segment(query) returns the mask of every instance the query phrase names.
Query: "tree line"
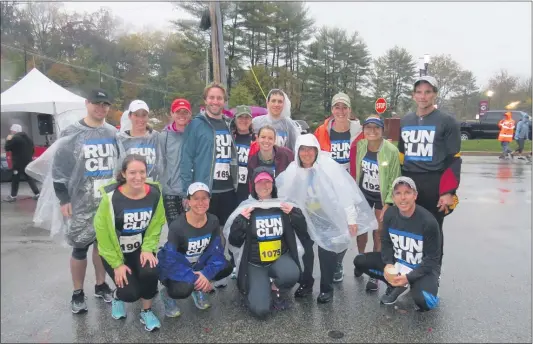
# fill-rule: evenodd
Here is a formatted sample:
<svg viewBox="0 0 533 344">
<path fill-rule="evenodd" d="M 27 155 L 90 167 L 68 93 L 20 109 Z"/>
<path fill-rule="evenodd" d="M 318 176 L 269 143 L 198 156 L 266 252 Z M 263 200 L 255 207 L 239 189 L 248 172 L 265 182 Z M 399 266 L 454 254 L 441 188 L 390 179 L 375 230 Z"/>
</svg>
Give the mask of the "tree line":
<svg viewBox="0 0 533 344">
<path fill-rule="evenodd" d="M 61 85 L 77 93 L 91 87 L 100 86 L 108 90 L 115 99 L 116 117 L 135 98 L 145 99 L 156 114 L 164 115 L 175 96 L 188 98 L 196 109 L 202 104 L 201 94 L 206 82 L 212 80 L 210 30 L 204 30 L 200 24 L 208 8 L 208 2 L 175 2 L 176 9 L 193 19 L 174 20 L 172 32 L 150 31 L 131 33 L 125 32 L 126 25 L 106 7 L 92 13 L 68 13 L 59 2 L 1 2 L 1 48 L 2 92 L 34 66 Z M 227 81 L 231 107 L 240 104 L 265 106 L 264 93 L 273 88 L 282 88 L 291 98 L 293 117 L 306 120 L 311 124 L 322 121 L 330 112 L 332 96 L 341 90 L 351 97 L 353 114 L 362 118 L 374 112 L 374 101 L 381 96 L 387 100 L 388 108 L 384 116 L 402 115 L 414 107 L 411 99 L 412 83 L 418 75 L 418 58 L 402 47 L 393 46 L 382 56 L 372 56 L 362 36 L 357 32 L 334 27 L 317 27 L 304 2 L 221 2 Z M 502 109 L 512 101 L 520 101 L 518 108 L 531 112 L 531 78 L 525 80 L 501 70 L 492 77 L 486 89 L 480 89 L 473 74 L 444 52 L 435 52 L 427 72 L 438 79 L 440 87 L 438 106 L 460 118 L 473 118 L 488 88 L 495 92 L 490 103 L 493 109 Z"/>
</svg>

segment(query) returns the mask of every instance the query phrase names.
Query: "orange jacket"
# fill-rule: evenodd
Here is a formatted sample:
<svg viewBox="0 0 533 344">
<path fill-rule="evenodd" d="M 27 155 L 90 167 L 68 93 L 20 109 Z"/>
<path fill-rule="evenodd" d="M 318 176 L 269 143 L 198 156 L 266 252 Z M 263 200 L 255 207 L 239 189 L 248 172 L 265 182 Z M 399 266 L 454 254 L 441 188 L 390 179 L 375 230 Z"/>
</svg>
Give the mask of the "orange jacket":
<svg viewBox="0 0 533 344">
<path fill-rule="evenodd" d="M 333 116 L 330 116 L 325 120 L 323 124 L 316 129 L 314 134 L 319 142 L 321 150 L 324 151 L 330 152 L 331 150 L 330 131 L 332 127 L 333 123 Z M 353 143 L 354 140 L 359 137 L 363 137 L 361 124 L 357 121 L 350 121 L 350 143 Z"/>
<path fill-rule="evenodd" d="M 505 119 L 500 120 L 498 124 L 500 131 L 498 138 L 499 142 L 511 142 L 513 139 L 514 132 L 515 126 L 515 122 L 512 118 L 512 114 L 510 112 L 506 112 L 505 115 Z"/>
</svg>

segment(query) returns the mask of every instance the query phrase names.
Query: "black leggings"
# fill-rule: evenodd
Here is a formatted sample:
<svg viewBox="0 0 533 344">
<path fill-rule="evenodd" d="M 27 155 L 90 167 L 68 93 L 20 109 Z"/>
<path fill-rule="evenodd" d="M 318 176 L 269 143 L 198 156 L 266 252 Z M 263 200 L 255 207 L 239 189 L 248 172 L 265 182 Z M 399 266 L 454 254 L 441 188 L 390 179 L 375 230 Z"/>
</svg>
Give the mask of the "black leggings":
<svg viewBox="0 0 533 344">
<path fill-rule="evenodd" d="M 320 268 L 320 292 L 324 293 L 333 291 L 333 282 L 335 270 L 336 270 L 339 258 L 337 253 L 325 250 L 318 245 L 318 253 Z M 313 272 L 314 268 L 314 252 L 313 248 L 314 242 L 312 239 L 308 238 L 301 241 L 304 250 L 304 254 L 302 258 L 303 264 L 303 272 L 300 279 L 300 284 L 310 285 L 314 284 Z"/>
<path fill-rule="evenodd" d="M 220 226 L 223 228 L 228 218 L 231 214 L 237 207 L 237 196 L 236 191 L 232 190 L 227 192 L 219 193 L 213 193 L 211 197 L 210 204 L 208 212 L 216 216 L 219 220 Z"/>
<path fill-rule="evenodd" d="M 132 274 L 127 274 L 128 284 L 121 288 L 117 287 L 116 292 L 116 299 L 126 302 L 134 302 L 140 299 L 150 300 L 157 294 L 158 274 L 157 267 L 151 268 L 148 262 L 142 268 L 140 260 L 141 248 L 131 253 L 124 254 L 124 264 L 128 266 L 131 270 Z M 103 265 L 106 271 L 113 281 L 115 276 L 114 270 L 106 261 L 102 256 Z"/>
<path fill-rule="evenodd" d="M 175 220 L 180 214 L 184 212 L 183 203 L 182 204 L 183 199 L 179 196 L 169 195 L 163 195 L 163 201 L 167 223 L 170 227 L 171 222 Z"/>
<path fill-rule="evenodd" d="M 175 299 L 183 299 L 187 298 L 191 295 L 194 290 L 194 285 L 186 282 L 180 282 L 169 280 L 167 280 L 161 283 L 167 288 L 167 292 L 170 298 Z M 233 266 L 227 261 L 224 269 L 219 272 L 213 279 L 214 281 L 218 281 L 229 276 L 233 270 Z"/>
<path fill-rule="evenodd" d="M 438 304 L 438 280 L 439 274 L 435 272 L 424 276 L 410 285 L 411 289 L 411 295 L 416 305 L 423 311 L 427 311 L 436 308 Z M 355 268 L 371 277 L 378 279 L 390 286 L 384 277 L 383 273 L 385 265 L 382 260 L 380 252 L 370 252 L 363 254 L 357 255 L 354 260 L 354 264 Z"/>
<path fill-rule="evenodd" d="M 439 263 L 442 266 L 443 246 L 444 241 L 443 236 L 443 228 L 444 212 L 439 212 L 437 205 L 440 197 L 439 190 L 441 174 L 439 173 L 414 173 L 402 172 L 403 175 L 411 178 L 416 183 L 418 194 L 416 204 L 420 205 L 433 214 L 439 225 L 441 237 L 441 255 Z"/>
<path fill-rule="evenodd" d="M 16 197 L 18 195 L 18 191 L 21 178 L 24 175 L 32 191 L 35 195 L 39 194 L 39 190 L 34 180 L 29 176 L 25 173 L 24 169 L 13 169 L 12 179 L 11 186 L 11 195 L 12 197 Z"/>
</svg>

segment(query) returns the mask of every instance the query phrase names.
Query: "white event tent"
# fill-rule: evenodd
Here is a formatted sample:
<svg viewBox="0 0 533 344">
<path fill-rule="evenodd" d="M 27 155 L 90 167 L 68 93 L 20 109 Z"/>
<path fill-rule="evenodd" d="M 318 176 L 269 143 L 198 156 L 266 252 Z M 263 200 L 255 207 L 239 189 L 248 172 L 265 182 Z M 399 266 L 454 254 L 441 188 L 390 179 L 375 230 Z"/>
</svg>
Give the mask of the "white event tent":
<svg viewBox="0 0 533 344">
<path fill-rule="evenodd" d="M 14 123 L 21 124 L 25 130 L 33 139 L 36 145 L 40 145 L 45 141 L 44 137 L 39 134 L 37 118 L 37 114 L 49 114 L 54 117 L 55 127 L 55 135 L 70 124 L 83 118 L 86 114 L 85 99 L 67 90 L 54 82 L 34 67 L 26 76 L 1 94 L 0 98 L 2 125 L 2 137 L 6 136 L 10 126 Z"/>
</svg>

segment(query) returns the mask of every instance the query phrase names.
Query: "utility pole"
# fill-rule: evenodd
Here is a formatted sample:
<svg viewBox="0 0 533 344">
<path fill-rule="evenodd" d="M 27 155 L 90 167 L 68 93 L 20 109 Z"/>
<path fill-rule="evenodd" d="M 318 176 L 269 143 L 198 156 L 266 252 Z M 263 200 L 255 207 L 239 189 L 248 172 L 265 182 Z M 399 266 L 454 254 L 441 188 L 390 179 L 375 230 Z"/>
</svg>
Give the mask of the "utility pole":
<svg viewBox="0 0 533 344">
<path fill-rule="evenodd" d="M 102 73 L 100 68 L 99 70 L 99 86 L 101 89 L 102 85 Z"/>
<path fill-rule="evenodd" d="M 211 24 L 211 34 L 212 50 L 213 70 L 213 74 L 214 82 L 221 83 L 220 63 L 219 58 L 220 57 L 219 53 L 218 30 L 218 23 L 216 13 L 217 13 L 216 8 L 216 2 L 212 1 L 209 5 L 210 18 Z"/>
<path fill-rule="evenodd" d="M 24 45 L 24 75 L 28 74 L 27 73 L 27 54 L 26 45 Z"/>
<path fill-rule="evenodd" d="M 223 85 L 227 87 L 227 79 L 225 61 L 225 56 L 223 38 L 222 15 L 221 16 L 220 2 L 216 0 L 215 4 L 215 8 L 216 12 L 215 12 L 217 20 L 216 19 L 217 35 L 217 43 L 219 51 L 219 65 L 220 81 Z"/>
</svg>

